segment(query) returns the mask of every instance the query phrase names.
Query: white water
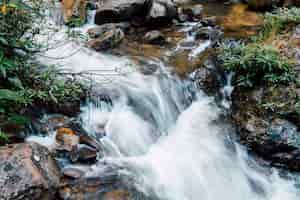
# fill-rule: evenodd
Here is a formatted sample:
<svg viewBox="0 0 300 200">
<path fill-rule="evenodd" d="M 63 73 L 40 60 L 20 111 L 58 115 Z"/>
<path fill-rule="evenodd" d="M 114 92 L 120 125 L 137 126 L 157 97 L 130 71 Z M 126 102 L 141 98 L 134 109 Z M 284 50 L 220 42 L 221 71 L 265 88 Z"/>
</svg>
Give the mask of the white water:
<svg viewBox="0 0 300 200">
<path fill-rule="evenodd" d="M 94 76 L 93 79 L 103 82 L 103 78 L 111 81 L 107 84 L 100 84 L 99 90 L 112 98 L 113 106 L 109 109 L 89 103 L 83 107 L 81 116 L 84 126 L 90 134 L 95 136 L 102 131 L 106 131 L 106 136 L 100 140 L 105 147 L 105 157 L 98 162 L 105 162 L 109 164 L 123 167 L 120 173 L 132 179 L 135 188 L 150 197 L 163 200 L 217 200 L 221 199 L 230 200 L 298 200 L 300 195 L 294 186 L 292 181 L 285 180 L 279 177 L 276 171 L 269 172 L 261 167 L 251 159 L 239 145 L 230 140 L 227 126 L 215 123 L 221 111 L 217 107 L 212 100 L 187 81 L 182 81 L 174 75 L 172 75 L 162 63 L 157 72 L 152 75 L 144 75 L 138 71 L 122 74 L 115 72 L 115 68 L 127 69 L 131 63 L 129 59 L 94 52 L 71 40 L 69 44 L 49 51 L 40 57 L 41 62 L 48 64 L 58 63 L 77 72 L 89 70 L 93 71 L 98 70 L 103 72 L 102 76 Z M 56 60 L 45 58 L 44 56 L 58 57 L 71 54 L 78 45 L 80 49 L 76 54 L 65 59 Z M 97 165 L 93 168 L 97 172 Z M 64 36 L 62 32 L 58 35 Z"/>
</svg>

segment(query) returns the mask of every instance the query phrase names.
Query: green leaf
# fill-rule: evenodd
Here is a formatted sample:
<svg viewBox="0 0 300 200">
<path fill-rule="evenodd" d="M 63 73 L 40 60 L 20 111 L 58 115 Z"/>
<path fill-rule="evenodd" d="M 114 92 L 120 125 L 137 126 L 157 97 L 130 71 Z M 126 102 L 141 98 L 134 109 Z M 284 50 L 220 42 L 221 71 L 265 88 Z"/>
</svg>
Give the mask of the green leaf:
<svg viewBox="0 0 300 200">
<path fill-rule="evenodd" d="M 22 116 L 23 115 L 11 114 L 13 115 L 9 116 L 8 121 L 8 123 L 16 124 L 18 125 L 22 125 L 28 123 L 30 121 L 28 117 Z"/>
<path fill-rule="evenodd" d="M 18 77 L 11 77 L 13 78 L 8 78 L 9 82 L 15 86 L 16 87 L 20 89 L 24 89 L 24 88 L 21 81 Z"/>
<path fill-rule="evenodd" d="M 3 37 L 0 37 L 0 43 L 7 46 L 9 45 L 8 41 Z"/>
</svg>

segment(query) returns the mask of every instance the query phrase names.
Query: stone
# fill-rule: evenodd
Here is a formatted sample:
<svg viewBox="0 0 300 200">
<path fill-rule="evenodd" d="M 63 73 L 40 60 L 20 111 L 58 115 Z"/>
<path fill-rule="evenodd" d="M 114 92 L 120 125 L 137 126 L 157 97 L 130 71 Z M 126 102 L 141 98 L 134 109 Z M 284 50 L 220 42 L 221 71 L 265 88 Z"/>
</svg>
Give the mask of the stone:
<svg viewBox="0 0 300 200">
<path fill-rule="evenodd" d="M 78 179 L 84 176 L 85 172 L 78 168 L 72 167 L 66 167 L 62 170 L 62 174 L 66 177 L 76 179 Z"/>
<path fill-rule="evenodd" d="M 72 129 L 68 128 L 59 128 L 57 131 L 56 137 L 56 141 L 58 145 L 57 149 L 68 151 L 70 152 L 71 151 L 79 144 L 79 137 Z"/>
<path fill-rule="evenodd" d="M 155 30 L 153 31 L 147 32 L 145 36 L 144 37 L 144 41 L 151 44 L 163 44 L 165 42 L 165 38 L 163 34 L 159 31 Z"/>
<path fill-rule="evenodd" d="M 203 5 L 199 4 L 198 5 L 190 6 L 192 7 L 183 8 L 182 10 L 182 14 L 186 15 L 187 19 L 187 20 L 192 21 L 196 21 L 196 20 L 201 18 L 203 13 Z"/>
<path fill-rule="evenodd" d="M 106 34 L 104 33 L 113 29 L 119 28 L 124 32 L 128 32 L 130 28 L 130 24 L 125 22 L 121 23 L 111 23 L 105 24 L 91 28 L 88 31 L 89 36 L 92 38 L 97 38 L 103 36 L 101 35 Z"/>
<path fill-rule="evenodd" d="M 223 34 L 220 30 L 210 27 L 199 27 L 201 28 L 193 29 L 192 31 L 194 34 L 196 39 L 208 40 L 208 39 L 212 41 L 217 41 Z"/>
<path fill-rule="evenodd" d="M 169 23 L 173 20 L 171 19 L 177 18 L 178 14 L 177 9 L 174 3 L 170 0 L 154 0 L 152 4 L 152 6 L 147 17 L 147 19 L 148 23 L 157 25 L 167 23 Z"/>
<path fill-rule="evenodd" d="M 35 143 L 21 143 L 12 145 L 6 146 L 0 148 L 0 199 L 8 200 L 21 199 L 39 200 L 42 199 L 54 199 L 55 194 L 60 182 L 60 173 L 56 161 L 52 157 L 50 153 L 46 148 Z"/>
<path fill-rule="evenodd" d="M 87 45 L 91 48 L 97 51 L 103 51 L 108 50 L 114 48 L 120 44 L 124 38 L 124 34 L 122 30 L 118 28 L 117 28 L 106 32 L 103 34 L 98 38 L 88 41 Z"/>
<path fill-rule="evenodd" d="M 86 162 L 87 161 L 94 161 L 95 163 L 97 156 L 97 150 L 91 147 L 84 144 L 79 144 L 81 145 L 77 145 L 75 149 L 74 147 L 73 150 L 71 152 L 70 157 L 72 162 L 82 161 Z"/>
<path fill-rule="evenodd" d="M 129 21 L 136 17 L 141 17 L 141 18 L 145 17 L 151 6 L 152 2 L 151 0 L 111 0 L 109 1 L 105 1 L 103 5 L 97 10 L 95 17 L 95 23 L 99 25 L 101 25 L 107 23 L 115 23 L 120 22 Z"/>
<path fill-rule="evenodd" d="M 75 17 L 76 18 L 80 19 L 81 21 L 85 21 L 87 13 L 86 14 L 86 9 L 87 1 L 85 0 L 63 0 L 61 1 L 61 5 L 63 16 L 64 22 L 66 23 L 70 22 L 71 19 Z"/>
<path fill-rule="evenodd" d="M 106 193 L 104 195 L 103 200 L 129 200 L 131 199 L 130 196 L 129 192 L 125 190 L 119 189 L 118 190 L 114 190 Z"/>
</svg>

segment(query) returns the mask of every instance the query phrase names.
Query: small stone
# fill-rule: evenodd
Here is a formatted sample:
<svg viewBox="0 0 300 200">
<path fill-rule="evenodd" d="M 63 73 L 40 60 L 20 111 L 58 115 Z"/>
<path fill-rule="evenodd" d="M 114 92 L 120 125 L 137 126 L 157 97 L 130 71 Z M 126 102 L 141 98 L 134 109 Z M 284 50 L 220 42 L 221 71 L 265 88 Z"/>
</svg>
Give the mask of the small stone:
<svg viewBox="0 0 300 200">
<path fill-rule="evenodd" d="M 125 36 L 122 30 L 118 28 L 117 29 L 113 29 L 104 33 L 98 38 L 88 41 L 87 45 L 91 48 L 97 51 L 103 51 L 111 49 L 116 47 L 121 43 Z"/>
<path fill-rule="evenodd" d="M 76 179 L 80 178 L 84 175 L 84 171 L 80 170 L 79 168 L 71 167 L 67 167 L 62 170 L 62 174 L 67 177 Z"/>
<path fill-rule="evenodd" d="M 82 144 L 79 145 L 77 145 L 71 152 L 71 153 L 70 157 L 73 162 L 80 161 L 96 161 L 97 155 L 97 150 L 89 146 Z"/>
<path fill-rule="evenodd" d="M 159 31 L 153 30 L 155 31 L 151 31 L 145 34 L 147 35 L 144 36 L 144 40 L 148 43 L 153 44 L 161 44 L 165 42 L 165 39 L 163 34 Z"/>
</svg>

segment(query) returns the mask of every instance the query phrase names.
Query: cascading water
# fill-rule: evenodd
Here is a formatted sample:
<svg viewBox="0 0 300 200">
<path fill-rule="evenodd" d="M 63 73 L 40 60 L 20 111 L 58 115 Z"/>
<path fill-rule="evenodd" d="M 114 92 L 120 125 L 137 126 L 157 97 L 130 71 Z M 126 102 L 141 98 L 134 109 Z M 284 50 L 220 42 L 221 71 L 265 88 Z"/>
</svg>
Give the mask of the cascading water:
<svg viewBox="0 0 300 200">
<path fill-rule="evenodd" d="M 103 163 L 121 167 L 120 174 L 129 179 L 134 188 L 150 198 L 162 200 L 217 200 L 222 199 L 229 200 L 298 200 L 300 196 L 292 180 L 286 180 L 280 177 L 275 170 L 267 170 L 261 167 L 247 155 L 240 145 L 231 139 L 230 134 L 231 129 L 220 122 L 219 115 L 222 111 L 216 105 L 213 99 L 206 95 L 188 80 L 181 80 L 160 62 L 156 63 L 158 67 L 156 71 L 151 74 L 146 75 L 140 72 L 130 59 L 123 57 L 118 57 L 94 52 L 72 41 L 66 45 L 48 51 L 39 58 L 44 64 L 60 64 L 76 72 L 101 70 L 101 76 L 90 76 L 101 83 L 95 89 L 97 93 L 108 96 L 111 102 L 109 105 L 100 98 L 98 102 L 92 101 L 83 106 L 81 116 L 84 128 L 105 146 L 104 155 L 93 168 L 93 173 L 97 173 L 97 167 Z M 71 55 L 64 59 L 54 60 L 48 57 L 62 57 L 62 52 L 67 55 Z M 77 53 L 73 55 L 74 46 L 80 47 Z M 116 67 L 126 71 L 126 73 L 118 73 Z M 111 80 L 104 84 L 103 78 Z"/>
</svg>

